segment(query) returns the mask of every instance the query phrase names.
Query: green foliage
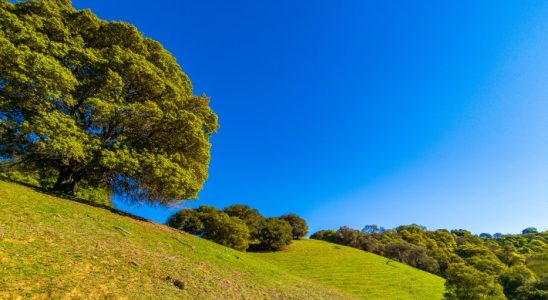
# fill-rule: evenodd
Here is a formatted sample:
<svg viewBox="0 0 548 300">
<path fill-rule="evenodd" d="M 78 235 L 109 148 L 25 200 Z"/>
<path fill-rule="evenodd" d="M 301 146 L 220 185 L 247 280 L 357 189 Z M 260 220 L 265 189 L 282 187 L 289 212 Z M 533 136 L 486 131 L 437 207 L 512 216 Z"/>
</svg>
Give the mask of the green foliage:
<svg viewBox="0 0 548 300">
<path fill-rule="evenodd" d="M 489 238 L 493 238 L 493 236 L 491 234 L 487 233 L 480 233 L 479 237 L 482 238 L 486 239 Z"/>
<path fill-rule="evenodd" d="M 193 96 L 189 79 L 171 54 L 159 43 L 143 36 L 134 26 L 121 22 L 109 22 L 101 20 L 88 10 L 76 11 L 68 1 L 44 0 L 12 3 L 0 1 L 0 157 L 39 175 L 38 182 L 54 181 L 50 188 L 74 195 L 79 184 L 86 185 L 78 193 L 85 197 L 97 197 L 106 191 L 125 195 L 132 200 L 163 203 L 196 197 L 206 179 L 210 156 L 209 136 L 218 129 L 217 117 L 209 107 L 209 99 L 204 96 Z M 87 191 L 93 188 L 99 188 L 98 193 Z"/>
<path fill-rule="evenodd" d="M 422 247 L 416 246 L 404 241 L 400 242 L 392 242 L 387 244 L 383 246 L 382 250 L 382 254 L 387 257 L 409 265 L 429 272 L 435 274 L 437 274 L 439 270 L 439 265 L 436 259 L 433 258 L 428 255 L 426 249 Z"/>
<path fill-rule="evenodd" d="M 81 181 L 76 188 L 74 195 L 76 198 L 86 200 L 95 203 L 103 205 L 112 207 L 112 203 L 110 199 L 110 193 L 108 188 L 104 186 L 93 186 L 89 185 L 86 181 Z"/>
<path fill-rule="evenodd" d="M 287 221 L 277 218 L 270 217 L 263 220 L 259 226 L 258 232 L 260 241 L 256 248 L 258 250 L 275 251 L 283 249 L 291 243 L 292 239 L 292 227 Z"/>
<path fill-rule="evenodd" d="M 308 232 L 308 226 L 305 220 L 297 215 L 295 214 L 289 213 L 291 214 L 286 214 L 281 216 L 280 219 L 282 219 L 286 221 L 291 225 L 292 229 L 292 235 L 294 240 L 297 240 L 302 238 L 305 237 Z"/>
<path fill-rule="evenodd" d="M 222 245 L 241 251 L 245 251 L 249 245 L 249 230 L 245 223 L 238 218 L 229 216 L 221 211 L 213 214 L 206 214 L 202 213 L 201 217 L 204 225 L 203 238 L 208 239 Z"/>
<path fill-rule="evenodd" d="M 522 230 L 522 234 L 537 233 L 538 233 L 538 232 L 537 228 L 533 227 L 527 227 L 529 228 L 524 228 L 526 229 Z"/>
<path fill-rule="evenodd" d="M 12 169 L 7 171 L 2 172 L 2 175 L 6 178 L 13 181 L 27 184 L 35 186 L 41 186 L 41 184 L 39 180 L 39 176 L 37 171 L 35 170 L 32 172 L 26 172 L 19 170 Z"/>
<path fill-rule="evenodd" d="M 327 241 L 328 242 L 335 243 L 339 243 L 339 240 L 337 236 L 337 232 L 334 230 L 321 230 L 314 233 L 310 236 L 311 239 Z"/>
<path fill-rule="evenodd" d="M 232 217 L 223 212 L 219 211 L 215 208 L 210 206 L 201 206 L 196 209 L 184 209 L 170 216 L 167 221 L 167 225 L 192 234 L 197 235 L 220 244 L 240 251 L 244 251 L 248 248 L 250 235 L 248 227 L 243 221 L 238 218 Z"/>
<path fill-rule="evenodd" d="M 200 213 L 196 210 L 192 209 L 184 209 L 170 216 L 167 221 L 167 225 L 192 234 L 195 235 L 202 235 L 204 231 L 204 226 L 200 217 Z"/>
<path fill-rule="evenodd" d="M 537 281 L 534 273 L 523 265 L 517 265 L 509 268 L 504 272 L 500 275 L 498 279 L 500 283 L 504 288 L 504 292 L 505 296 L 509 299 L 519 299 L 521 294 L 517 291 L 521 287 L 526 286 Z"/>
<path fill-rule="evenodd" d="M 467 237 L 472 236 L 472 233 L 470 231 L 462 229 L 453 229 L 455 230 L 451 230 L 451 233 L 459 237 Z"/>
<path fill-rule="evenodd" d="M 174 214 L 168 218 L 167 224 L 172 227 L 194 234 L 221 244 L 244 252 L 248 247 L 252 250 L 256 250 L 275 251 L 280 250 L 291 243 L 292 239 L 292 227 L 287 221 L 277 218 L 264 218 L 257 210 L 245 205 L 232 205 L 221 211 L 214 207 L 208 206 L 201 206 L 196 209 L 184 209 Z"/>
<path fill-rule="evenodd" d="M 497 282 L 494 276 L 484 273 L 462 263 L 455 264 L 451 264 L 446 272 L 447 278 L 445 285 L 446 287 L 445 299 L 452 300 L 470 300 L 505 299 L 502 288 Z"/>
<path fill-rule="evenodd" d="M 264 218 L 257 209 L 254 209 L 246 205 L 233 205 L 226 207 L 223 211 L 230 216 L 238 218 L 245 222 L 248 227 L 250 234 L 250 239 L 251 239 L 250 243 L 255 244 L 259 243 L 258 229 L 260 224 Z"/>
<path fill-rule="evenodd" d="M 546 275 L 544 278 L 538 281 L 534 282 L 530 282 L 517 288 L 516 295 L 514 299 L 525 300 L 544 300 L 548 299 L 548 278 Z"/>
<path fill-rule="evenodd" d="M 545 247 L 545 250 L 541 251 L 542 252 L 535 253 L 527 257 L 526 262 L 526 266 L 530 269 L 534 271 L 538 276 L 543 277 L 547 277 L 548 279 L 548 249 L 547 251 Z"/>
<path fill-rule="evenodd" d="M 388 258 L 396 260 L 402 263 L 406 261 L 412 248 L 412 245 L 404 241 L 399 241 L 401 242 L 392 242 L 385 245 L 383 249 L 384 256 L 388 257 Z"/>
</svg>

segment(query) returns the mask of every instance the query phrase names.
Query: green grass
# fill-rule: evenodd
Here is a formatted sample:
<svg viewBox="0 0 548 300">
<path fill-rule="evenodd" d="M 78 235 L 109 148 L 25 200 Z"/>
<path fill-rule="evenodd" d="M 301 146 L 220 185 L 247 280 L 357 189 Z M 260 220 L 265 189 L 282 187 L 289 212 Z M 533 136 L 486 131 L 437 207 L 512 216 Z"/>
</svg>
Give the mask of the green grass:
<svg viewBox="0 0 548 300">
<path fill-rule="evenodd" d="M 108 210 L 44 194 L 27 187 L 0 180 L 0 299 L 19 299 L 23 298 L 44 299 L 360 299 L 440 299 L 443 292 L 443 279 L 433 275 L 393 262 L 387 265 L 384 258 L 354 249 L 313 240 L 296 241 L 287 251 L 272 253 L 242 253 L 152 222 L 148 222 L 120 215 Z M 177 288 L 172 282 L 176 279 L 184 283 L 184 289 Z"/>
<path fill-rule="evenodd" d="M 265 253 L 255 253 L 254 256 L 268 261 L 285 269 L 296 275 L 312 280 L 325 286 L 335 287 L 348 293 L 364 299 L 424 299 L 433 300 L 442 298 L 444 290 L 444 279 L 426 272 L 392 261 L 387 265 L 387 258 L 356 249 L 316 240 L 300 240 L 293 243 L 288 250 L 279 252 Z"/>
<path fill-rule="evenodd" d="M 116 214 L 107 210 L 43 194 L 24 186 L 0 181 L 0 299 L 36 298 L 41 299 L 247 299 L 345 299 L 350 298 L 342 292 L 297 277 L 280 268 L 245 253 L 238 252 L 155 223 L 141 221 Z M 185 286 L 183 290 L 177 288 L 167 276 L 182 281 Z"/>
</svg>

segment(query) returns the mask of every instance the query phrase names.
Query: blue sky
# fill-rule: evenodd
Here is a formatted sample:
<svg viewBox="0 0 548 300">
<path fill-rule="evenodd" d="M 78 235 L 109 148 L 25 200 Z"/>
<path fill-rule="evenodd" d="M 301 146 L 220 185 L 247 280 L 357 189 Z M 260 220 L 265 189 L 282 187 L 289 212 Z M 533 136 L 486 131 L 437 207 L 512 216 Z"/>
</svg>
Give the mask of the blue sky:
<svg viewBox="0 0 548 300">
<path fill-rule="evenodd" d="M 91 1 L 75 0 L 74 5 L 79 8 L 89 8 L 103 19 L 126 21 L 135 25 L 147 36 L 160 41 L 175 57 L 192 80 L 196 94 L 206 93 L 219 116 L 221 128 L 212 138 L 213 147 L 209 178 L 197 201 L 184 203 L 184 207 L 207 205 L 222 207 L 238 202 L 258 208 L 263 214 L 274 216 L 293 211 L 307 219 L 312 231 L 346 225 L 359 229 L 366 224 L 376 224 L 389 228 L 402 224 L 417 223 L 432 228 L 465 228 L 475 232 L 515 233 L 528 226 L 548 230 L 548 2 L 540 1 L 324 1 L 160 1 L 97 0 Z M 133 207 L 116 200 L 118 207 L 160 222 L 180 207 Z"/>
</svg>

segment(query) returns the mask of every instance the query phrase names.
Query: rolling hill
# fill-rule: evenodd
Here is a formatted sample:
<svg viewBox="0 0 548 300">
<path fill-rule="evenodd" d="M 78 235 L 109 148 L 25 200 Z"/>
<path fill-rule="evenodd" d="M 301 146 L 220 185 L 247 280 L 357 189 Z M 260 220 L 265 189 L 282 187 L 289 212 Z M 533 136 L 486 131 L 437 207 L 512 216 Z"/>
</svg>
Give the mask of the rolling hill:
<svg viewBox="0 0 548 300">
<path fill-rule="evenodd" d="M 442 299 L 444 290 L 444 279 L 435 275 L 425 272 L 397 262 L 391 261 L 387 264 L 387 258 L 353 248 L 316 240 L 295 240 L 288 250 L 278 252 L 260 253 L 251 254 L 283 268 L 296 275 L 327 286 L 335 287 L 363 299 Z"/>
<path fill-rule="evenodd" d="M 0 181 L 0 299 L 29 298 L 146 299 L 373 299 L 379 295 L 393 296 L 397 299 L 434 299 L 442 297 L 443 279 L 394 262 L 386 265 L 384 258 L 349 248 L 316 241 L 298 241 L 287 251 L 275 253 L 242 253 L 158 224 L 122 215 L 112 211 L 48 195 L 18 184 Z"/>
</svg>

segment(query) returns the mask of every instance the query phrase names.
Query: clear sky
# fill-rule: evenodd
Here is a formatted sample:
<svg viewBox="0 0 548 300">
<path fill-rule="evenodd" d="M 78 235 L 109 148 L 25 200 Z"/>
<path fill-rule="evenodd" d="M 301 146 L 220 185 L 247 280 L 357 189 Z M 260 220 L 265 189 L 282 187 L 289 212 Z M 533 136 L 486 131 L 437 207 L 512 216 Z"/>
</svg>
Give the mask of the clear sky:
<svg viewBox="0 0 548 300">
<path fill-rule="evenodd" d="M 219 117 L 221 128 L 212 138 L 213 147 L 209 178 L 197 201 L 184 203 L 185 207 L 208 205 L 222 207 L 237 203 L 249 204 L 270 217 L 293 211 L 307 219 L 312 231 L 345 225 L 360 229 L 366 224 L 376 224 L 389 228 L 402 224 L 417 223 L 431 228 L 466 228 L 476 233 L 491 232 L 516 233 L 528 226 L 548 230 L 548 1 L 253 1 L 197 1 L 75 0 L 74 5 L 79 8 L 89 8 L 103 19 L 128 21 L 149 37 L 158 40 L 172 53 L 192 80 L 196 94 L 206 93 Z M 116 200 L 117 207 L 162 223 L 177 208 L 149 207 L 132 207 Z"/>
</svg>

